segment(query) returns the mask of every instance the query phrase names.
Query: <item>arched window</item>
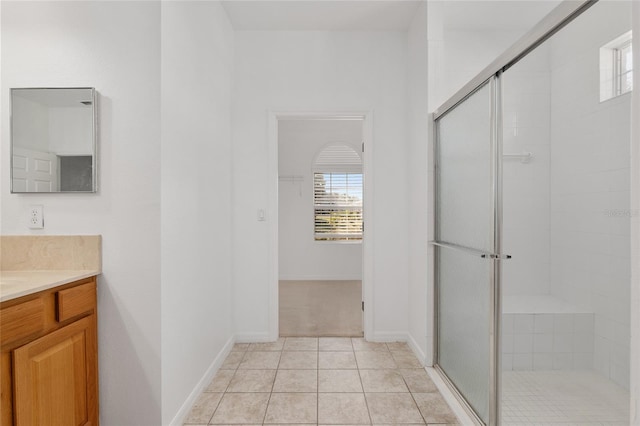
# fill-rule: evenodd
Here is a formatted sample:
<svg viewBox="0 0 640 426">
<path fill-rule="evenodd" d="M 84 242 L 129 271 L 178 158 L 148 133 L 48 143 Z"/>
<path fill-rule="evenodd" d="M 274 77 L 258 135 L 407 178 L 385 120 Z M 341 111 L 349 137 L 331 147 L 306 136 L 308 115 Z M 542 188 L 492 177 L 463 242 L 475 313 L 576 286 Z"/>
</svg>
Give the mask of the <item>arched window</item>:
<svg viewBox="0 0 640 426">
<path fill-rule="evenodd" d="M 363 225 L 362 216 L 363 185 L 362 160 L 359 153 L 350 146 L 345 144 L 330 144 L 321 150 L 316 157 L 313 165 L 314 179 L 314 236 L 316 241 L 358 241 L 362 240 Z"/>
</svg>

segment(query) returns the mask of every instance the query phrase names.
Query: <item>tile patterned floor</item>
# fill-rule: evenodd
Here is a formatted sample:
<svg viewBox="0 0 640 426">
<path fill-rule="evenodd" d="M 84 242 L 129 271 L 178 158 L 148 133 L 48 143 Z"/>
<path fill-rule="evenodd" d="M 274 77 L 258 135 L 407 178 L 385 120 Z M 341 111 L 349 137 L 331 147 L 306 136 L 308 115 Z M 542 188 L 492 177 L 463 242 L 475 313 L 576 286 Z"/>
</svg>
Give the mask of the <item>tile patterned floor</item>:
<svg viewBox="0 0 640 426">
<path fill-rule="evenodd" d="M 297 338 L 280 338 L 276 343 L 236 344 L 215 377 L 193 406 L 185 422 L 189 425 L 278 424 L 355 425 L 376 424 L 408 424 L 449 425 L 458 424 L 455 416 L 423 368 L 405 343 L 370 343 L 361 338 Z"/>
<path fill-rule="evenodd" d="M 582 371 L 503 371 L 502 419 L 504 425 L 535 425 L 590 426 L 594 425 L 611 426 L 623 426 L 629 424 L 629 392 L 594 372 Z"/>
</svg>

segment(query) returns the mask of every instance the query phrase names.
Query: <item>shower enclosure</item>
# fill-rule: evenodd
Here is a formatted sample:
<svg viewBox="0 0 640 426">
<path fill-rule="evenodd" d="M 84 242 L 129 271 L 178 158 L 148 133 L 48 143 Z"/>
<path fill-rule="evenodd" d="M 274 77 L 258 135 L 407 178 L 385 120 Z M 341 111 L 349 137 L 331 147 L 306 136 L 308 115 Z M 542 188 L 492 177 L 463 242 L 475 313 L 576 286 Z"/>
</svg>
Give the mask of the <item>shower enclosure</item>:
<svg viewBox="0 0 640 426">
<path fill-rule="evenodd" d="M 533 423 L 628 424 L 630 297 L 630 122 L 631 28 L 629 2 L 574 2 L 563 2 L 535 28 L 434 113 L 436 134 L 435 157 L 435 265 L 436 317 L 435 366 L 479 423 L 492 425 Z"/>
</svg>

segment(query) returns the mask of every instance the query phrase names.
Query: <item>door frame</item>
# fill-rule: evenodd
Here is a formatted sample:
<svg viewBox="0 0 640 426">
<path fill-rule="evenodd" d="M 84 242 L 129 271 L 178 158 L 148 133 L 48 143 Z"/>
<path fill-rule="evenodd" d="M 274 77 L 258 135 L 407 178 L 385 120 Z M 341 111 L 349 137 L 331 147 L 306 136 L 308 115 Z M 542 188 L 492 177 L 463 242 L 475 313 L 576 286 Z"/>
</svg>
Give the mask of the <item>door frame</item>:
<svg viewBox="0 0 640 426">
<path fill-rule="evenodd" d="M 278 184 L 279 180 L 278 161 L 278 120 L 362 118 L 363 141 L 365 148 L 363 154 L 363 222 L 370 225 L 366 226 L 362 241 L 362 298 L 364 305 L 363 326 L 365 340 L 373 335 L 374 301 L 373 262 L 374 221 L 373 202 L 373 111 L 360 109 L 329 111 L 295 110 L 268 110 L 268 180 L 267 211 L 270 217 L 267 221 L 268 231 L 268 337 L 270 341 L 276 341 L 279 336 L 279 227 Z"/>
</svg>

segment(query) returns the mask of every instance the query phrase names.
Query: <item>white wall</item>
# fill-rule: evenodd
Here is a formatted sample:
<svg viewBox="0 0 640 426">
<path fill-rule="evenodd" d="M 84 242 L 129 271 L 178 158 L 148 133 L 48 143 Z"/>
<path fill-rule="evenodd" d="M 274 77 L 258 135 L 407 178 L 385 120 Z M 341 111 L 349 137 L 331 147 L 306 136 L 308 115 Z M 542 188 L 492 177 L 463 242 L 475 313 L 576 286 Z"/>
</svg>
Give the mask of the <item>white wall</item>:
<svg viewBox="0 0 640 426">
<path fill-rule="evenodd" d="M 373 111 L 373 139 L 371 144 L 373 177 L 365 183 L 373 185 L 373 223 L 367 223 L 365 229 L 373 246 L 373 293 L 368 301 L 374 313 L 372 339 L 393 337 L 400 334 L 406 337 L 407 323 L 407 262 L 408 252 L 406 220 L 407 190 L 405 139 L 406 79 L 406 33 L 401 32 L 237 32 L 235 40 L 235 86 L 233 106 L 233 192 L 234 196 L 233 225 L 234 288 L 236 329 L 240 338 L 269 338 L 269 306 L 264 302 L 274 295 L 269 293 L 270 261 L 269 221 L 276 220 L 268 210 L 265 223 L 257 221 L 256 210 L 268 207 L 269 193 L 278 182 L 268 177 L 269 157 L 267 133 L 269 110 L 310 112 Z"/>
<path fill-rule="evenodd" d="M 509 30 L 497 28 L 489 30 L 485 29 L 473 30 L 450 29 L 446 28 L 443 31 L 443 43 L 444 59 L 443 64 L 445 79 L 442 103 L 454 94 L 479 73 L 501 54 L 505 52 L 526 30 Z"/>
<path fill-rule="evenodd" d="M 630 295 L 630 162 L 631 94 L 599 103 L 599 48 L 631 28 L 630 2 L 600 2 L 552 39 L 550 54 L 551 78 L 551 113 L 550 226 L 551 292 L 575 305 L 593 310 L 595 317 L 594 368 L 624 387 L 629 387 Z"/>
<path fill-rule="evenodd" d="M 429 209 L 431 189 L 428 184 L 429 178 L 431 154 L 428 148 L 431 137 L 429 131 L 428 84 L 429 69 L 428 62 L 428 30 L 427 5 L 424 1 L 417 10 L 407 34 L 408 57 L 407 80 L 407 103 L 408 181 L 410 197 L 408 201 L 409 221 L 409 262 L 408 315 L 410 341 L 416 351 L 427 365 L 432 365 L 433 315 L 432 266 L 429 262 L 429 250 L 428 241 L 433 239 L 431 222 L 433 218 Z"/>
<path fill-rule="evenodd" d="M 233 31 L 220 2 L 180 2 L 162 2 L 162 81 L 161 241 L 162 347 L 162 424 L 180 424 L 203 386 L 207 385 L 233 342 L 231 290 L 231 92 L 233 57 Z"/>
<path fill-rule="evenodd" d="M 313 191 L 313 164 L 318 153 L 329 143 L 339 143 L 351 146 L 358 153 L 361 149 L 363 130 L 362 120 L 278 120 L 278 168 L 280 176 L 291 176 L 302 177 L 303 181 L 292 181 L 280 180 L 278 187 L 279 217 L 279 280 L 362 280 L 362 243 L 319 242 L 314 240 Z"/>
<path fill-rule="evenodd" d="M 1 179 L 1 234 L 101 234 L 103 238 L 103 271 L 98 284 L 100 395 L 101 425 L 160 425 L 161 384 L 160 337 L 160 4 L 156 2 L 12 2 L 2 1 L 2 131 L 1 158 L 7 159 L 9 154 L 9 87 L 95 86 L 99 93 L 99 110 L 100 192 L 96 194 L 22 195 L 9 193 L 9 179 Z M 29 231 L 24 224 L 25 211 L 30 204 L 44 204 L 45 230 Z"/>
</svg>

